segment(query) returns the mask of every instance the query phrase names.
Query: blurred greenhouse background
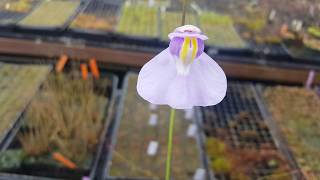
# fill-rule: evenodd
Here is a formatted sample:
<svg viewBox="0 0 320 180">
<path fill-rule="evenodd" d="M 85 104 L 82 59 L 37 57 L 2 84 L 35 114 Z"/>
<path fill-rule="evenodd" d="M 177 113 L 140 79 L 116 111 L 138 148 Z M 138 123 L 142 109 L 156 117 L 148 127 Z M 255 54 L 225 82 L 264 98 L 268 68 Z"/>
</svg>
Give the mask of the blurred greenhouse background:
<svg viewBox="0 0 320 180">
<path fill-rule="evenodd" d="M 136 91 L 138 72 L 142 66 L 169 45 L 168 34 L 180 26 L 185 11 L 185 23 L 199 27 L 209 39 L 205 41 L 205 52 L 217 62 L 225 72 L 228 80 L 227 96 L 219 105 L 177 111 L 173 141 L 172 180 L 320 180 L 320 0 L 0 0 L 0 179 L 17 180 L 45 179 L 120 180 L 165 180 L 165 171 L 170 107 L 151 104 L 140 97 Z"/>
</svg>

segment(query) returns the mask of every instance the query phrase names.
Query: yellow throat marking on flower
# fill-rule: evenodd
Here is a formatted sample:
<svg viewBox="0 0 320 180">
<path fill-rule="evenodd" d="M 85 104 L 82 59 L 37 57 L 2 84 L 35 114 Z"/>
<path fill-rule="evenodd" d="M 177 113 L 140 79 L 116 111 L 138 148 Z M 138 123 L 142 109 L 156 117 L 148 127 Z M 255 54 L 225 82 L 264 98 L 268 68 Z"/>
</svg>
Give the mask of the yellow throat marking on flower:
<svg viewBox="0 0 320 180">
<path fill-rule="evenodd" d="M 185 37 L 185 38 L 180 51 L 180 58 L 184 63 L 186 60 L 190 44 L 190 37 Z"/>
<path fill-rule="evenodd" d="M 196 56 L 198 49 L 197 39 L 196 38 L 192 38 L 191 42 L 192 40 L 192 49 L 193 47 L 192 52 L 192 60 L 194 60 Z"/>
<path fill-rule="evenodd" d="M 194 60 L 196 56 L 196 54 L 198 50 L 198 46 L 197 39 L 195 38 L 185 37 L 185 38 L 180 51 L 180 59 L 185 63 L 190 63 L 193 61 L 189 62 L 186 62 L 186 61 L 188 57 L 188 53 L 191 51 L 192 51 L 191 54 L 191 60 Z M 191 48 L 190 46 L 191 44 Z"/>
</svg>

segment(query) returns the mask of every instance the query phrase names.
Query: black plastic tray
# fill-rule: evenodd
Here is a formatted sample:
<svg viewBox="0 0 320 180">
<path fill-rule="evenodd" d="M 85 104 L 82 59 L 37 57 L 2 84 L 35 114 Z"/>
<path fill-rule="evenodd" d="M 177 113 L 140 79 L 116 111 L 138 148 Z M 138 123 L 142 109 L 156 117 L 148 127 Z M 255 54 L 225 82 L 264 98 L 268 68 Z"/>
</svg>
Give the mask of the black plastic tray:
<svg viewBox="0 0 320 180">
<path fill-rule="evenodd" d="M 263 105 L 257 100 L 258 96 L 254 84 L 250 83 L 233 82 L 229 82 L 228 87 L 227 94 L 224 100 L 219 104 L 215 106 L 200 108 L 201 120 L 202 121 L 201 128 L 203 131 L 205 137 L 219 137 L 219 130 L 223 130 L 228 133 L 223 142 L 229 143 L 234 148 L 246 148 L 246 146 L 250 144 L 250 148 L 254 147 L 258 150 L 265 145 L 267 145 L 276 150 L 285 157 L 290 169 L 296 170 L 296 164 L 289 154 L 285 151 L 283 151 L 283 145 L 278 143 L 277 137 L 272 134 L 271 128 L 267 122 L 267 117 L 265 116 L 264 109 L 261 109 Z M 256 133 L 256 136 L 254 140 L 241 137 L 240 134 L 243 129 L 246 129 Z M 268 175 L 268 169 L 262 168 L 253 174 L 253 178 L 258 178 L 262 176 Z M 235 120 L 242 113 L 246 113 L 250 118 L 246 119 L 245 122 Z M 211 175 L 211 179 L 227 179 L 227 177 L 214 175 L 214 171 Z M 300 172 L 292 175 L 292 178 L 301 180 L 303 177 Z M 266 167 L 264 164 L 261 165 Z"/>
<path fill-rule="evenodd" d="M 24 179 L 28 180 L 35 179 L 59 179 L 63 178 L 72 179 L 80 179 L 84 176 L 87 176 L 91 179 L 100 179 L 98 171 L 99 171 L 99 164 L 104 154 L 104 146 L 108 140 L 109 134 L 110 136 L 109 127 L 113 113 L 113 109 L 117 92 L 118 78 L 114 75 L 101 71 L 101 78 L 109 78 L 112 82 L 112 86 L 108 91 L 109 101 L 106 105 L 105 112 L 104 111 L 105 122 L 104 127 L 99 139 L 99 143 L 97 146 L 97 150 L 91 162 L 90 169 L 86 170 L 78 169 L 80 170 L 70 170 L 66 168 L 59 168 L 48 165 L 40 164 L 33 166 L 28 166 L 17 169 L 21 173 L 18 173 L 14 170 L 6 172 L 0 172 L 0 179 Z M 16 138 L 17 134 L 21 129 L 25 119 L 24 116 L 26 111 L 24 111 L 16 122 L 14 126 L 9 133 L 4 141 L 1 145 L 1 152 L 3 152 L 11 147 L 16 146 Z M 44 171 L 48 171 L 48 169 L 53 168 L 56 177 L 47 177 Z M 26 175 L 22 173 L 28 173 L 29 171 L 33 171 L 38 173 L 40 175 Z M 61 174 L 65 175 L 67 177 L 62 177 Z M 68 69 L 69 67 L 65 67 Z"/>
<path fill-rule="evenodd" d="M 288 57 L 288 53 L 287 52 L 280 43 L 276 44 L 263 44 L 249 43 L 251 48 L 256 54 L 260 54 L 262 57 L 270 59 L 277 60 L 283 58 Z"/>
<path fill-rule="evenodd" d="M 314 50 L 307 47 L 301 42 L 296 41 L 292 40 L 287 40 L 283 41 L 282 45 L 285 51 L 292 57 L 298 61 L 307 62 L 320 62 L 320 51 Z"/>
<path fill-rule="evenodd" d="M 101 165 L 103 179 L 108 180 L 154 180 L 151 178 L 141 177 L 137 178 L 127 177 L 116 177 L 110 176 L 110 170 L 112 163 L 112 158 L 113 154 L 112 151 L 113 151 L 117 141 L 117 133 L 119 129 L 121 123 L 122 113 L 123 113 L 125 97 L 127 93 L 129 80 L 129 77 L 133 75 L 137 75 L 137 73 L 135 72 L 128 72 L 125 77 L 123 81 L 122 87 L 122 91 L 121 92 L 119 91 L 118 103 L 116 116 L 114 118 L 112 125 L 112 131 L 109 132 L 112 134 L 108 147 L 107 145 L 108 152 L 106 157 L 105 155 L 105 159 L 104 162 L 106 163 Z M 199 162 L 202 168 L 206 169 L 207 165 L 205 164 L 205 160 L 203 159 L 205 152 L 203 151 L 204 149 L 204 145 L 202 139 L 201 141 L 201 136 L 197 133 L 196 137 L 196 142 L 199 155 Z M 195 122 L 198 127 L 198 123 L 195 117 Z M 207 173 L 206 176 L 210 176 Z"/>
<path fill-rule="evenodd" d="M 57 31 L 54 29 L 51 31 L 40 29 L 31 30 L 21 29 L 8 30 L 5 28 L 0 28 L 0 36 L 5 37 L 21 39 L 36 40 L 40 39 L 47 42 L 53 42 L 64 43 L 61 39 L 79 40 L 83 41 L 85 45 L 97 47 L 102 47 L 122 49 L 131 51 L 148 52 L 153 52 L 157 53 L 168 46 L 168 42 L 164 42 L 156 38 L 130 36 L 113 32 L 102 34 L 99 32 L 83 32 L 73 31 L 72 29 L 68 29 L 61 31 Z M 253 49 L 224 49 L 212 47 L 206 47 L 206 51 L 208 55 L 215 58 L 216 60 L 233 59 L 233 62 L 239 63 L 258 64 L 262 65 L 269 64 L 275 67 L 282 67 L 304 69 L 319 69 L 320 65 L 320 61 L 300 58 L 290 56 L 288 53 L 284 54 L 262 54 L 262 52 L 257 51 L 253 51 Z"/>
<path fill-rule="evenodd" d="M 111 168 L 112 155 L 113 147 L 115 146 L 116 142 L 117 132 L 119 128 L 121 122 L 122 113 L 124 105 L 125 96 L 127 92 L 128 82 L 128 77 L 129 77 L 131 73 L 127 73 L 122 85 L 122 90 L 118 95 L 118 101 L 117 112 L 118 112 L 115 117 L 112 124 L 112 136 L 109 142 L 107 147 L 108 151 L 108 153 L 106 157 L 105 164 L 103 164 L 101 168 L 103 169 L 102 174 L 103 179 L 112 180 L 154 180 L 150 178 L 143 178 L 143 177 L 136 179 L 138 178 L 122 177 L 113 177 L 109 176 L 110 166 Z"/>
</svg>

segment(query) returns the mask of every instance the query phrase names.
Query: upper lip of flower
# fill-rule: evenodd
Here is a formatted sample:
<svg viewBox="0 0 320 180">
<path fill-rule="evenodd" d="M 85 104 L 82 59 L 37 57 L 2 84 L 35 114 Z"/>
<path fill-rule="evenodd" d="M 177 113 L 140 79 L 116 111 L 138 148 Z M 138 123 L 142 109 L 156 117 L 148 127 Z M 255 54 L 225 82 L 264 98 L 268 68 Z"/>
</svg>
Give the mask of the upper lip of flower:
<svg viewBox="0 0 320 180">
<path fill-rule="evenodd" d="M 195 34 L 201 34 L 203 33 L 199 33 L 191 30 L 185 30 L 183 31 L 174 31 L 174 33 L 182 33 Z"/>
</svg>

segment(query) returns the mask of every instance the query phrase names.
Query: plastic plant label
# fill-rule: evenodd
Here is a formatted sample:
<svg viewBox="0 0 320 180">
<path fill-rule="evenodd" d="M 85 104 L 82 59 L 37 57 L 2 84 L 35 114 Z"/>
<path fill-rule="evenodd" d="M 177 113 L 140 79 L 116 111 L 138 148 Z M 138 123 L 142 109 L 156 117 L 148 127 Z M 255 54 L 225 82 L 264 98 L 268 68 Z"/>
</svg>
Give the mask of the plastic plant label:
<svg viewBox="0 0 320 180">
<path fill-rule="evenodd" d="M 187 136 L 190 137 L 196 137 L 197 128 L 195 124 L 190 124 L 187 131 Z"/>
<path fill-rule="evenodd" d="M 35 43 L 35 44 L 40 45 L 38 44 L 42 44 L 42 39 L 40 38 L 36 38 Z"/>
<path fill-rule="evenodd" d="M 155 0 L 148 0 L 148 5 L 149 7 L 153 7 L 155 4 Z"/>
<path fill-rule="evenodd" d="M 148 146 L 147 153 L 149 156 L 155 156 L 157 152 L 158 148 L 158 142 L 154 141 L 151 141 Z"/>
<path fill-rule="evenodd" d="M 156 126 L 157 125 L 158 115 L 156 114 L 151 114 L 149 118 L 149 125 L 152 126 Z"/>
<path fill-rule="evenodd" d="M 194 116 L 194 110 L 192 109 L 185 109 L 185 113 L 184 118 L 187 120 L 192 120 Z"/>
<path fill-rule="evenodd" d="M 150 103 L 149 105 L 149 109 L 152 110 L 156 110 L 157 109 L 157 105 Z"/>
<path fill-rule="evenodd" d="M 165 6 L 161 6 L 160 9 L 161 13 L 165 13 L 166 11 L 166 7 Z"/>
<path fill-rule="evenodd" d="M 206 175 L 205 171 L 206 173 L 205 169 L 199 168 L 198 168 L 195 173 L 193 179 L 194 180 L 205 180 L 205 173 Z"/>
</svg>

